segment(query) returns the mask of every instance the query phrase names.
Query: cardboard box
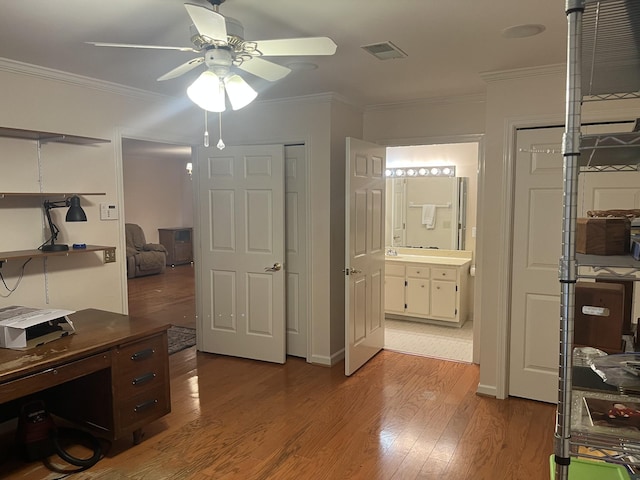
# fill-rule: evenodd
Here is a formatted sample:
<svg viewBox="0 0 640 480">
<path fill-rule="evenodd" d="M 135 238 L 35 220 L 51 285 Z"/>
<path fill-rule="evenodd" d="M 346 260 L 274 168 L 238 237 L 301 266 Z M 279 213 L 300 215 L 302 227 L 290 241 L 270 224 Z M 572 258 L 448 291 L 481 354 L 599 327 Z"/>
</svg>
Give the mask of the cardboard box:
<svg viewBox="0 0 640 480">
<path fill-rule="evenodd" d="M 72 322 L 68 317 L 73 311 L 53 309 L 38 309 L 20 306 L 11 306 L 0 309 L 0 348 L 23 349 L 41 345 L 74 333 L 75 329 Z"/>
<path fill-rule="evenodd" d="M 576 253 L 599 255 L 624 255 L 629 253 L 630 249 L 630 237 L 631 223 L 629 219 L 624 217 L 607 217 L 601 218 L 578 218 L 576 226 Z"/>
<path fill-rule="evenodd" d="M 617 283 L 585 282 L 577 282 L 575 288 L 574 339 L 575 346 L 588 346 L 600 349 L 608 353 L 620 353 L 624 351 L 623 345 L 624 307 L 624 285 Z"/>
</svg>

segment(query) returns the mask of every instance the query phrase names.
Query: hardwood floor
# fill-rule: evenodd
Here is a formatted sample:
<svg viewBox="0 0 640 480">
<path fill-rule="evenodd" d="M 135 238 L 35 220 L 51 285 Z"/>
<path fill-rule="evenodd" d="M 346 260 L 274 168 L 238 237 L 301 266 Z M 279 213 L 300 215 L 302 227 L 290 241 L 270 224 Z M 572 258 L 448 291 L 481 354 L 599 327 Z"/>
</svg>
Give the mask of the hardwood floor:
<svg viewBox="0 0 640 480">
<path fill-rule="evenodd" d="M 98 464 L 72 478 L 107 480 L 141 479 L 238 480 L 443 479 L 453 480 L 548 479 L 548 459 L 553 450 L 554 405 L 513 398 L 502 401 L 476 395 L 479 373 L 478 366 L 383 351 L 348 379 L 342 363 L 330 368 L 312 365 L 299 358 L 288 358 L 285 366 L 197 352 L 192 348 L 170 356 L 172 413 L 146 427 L 143 443 L 132 447 L 130 439 L 118 440 Z M 168 321 L 168 314 L 181 314 L 186 322 L 192 320 L 193 311 L 151 301 L 152 294 L 130 288 L 132 315 L 155 315 Z M 0 478 L 52 479 L 61 477 L 37 463 L 25 464 L 10 461 L 0 465 Z M 180 292 L 170 292 L 171 285 L 180 290 L 179 275 L 189 273 L 176 267 L 167 277 L 155 279 L 158 297 L 184 306 Z"/>
<path fill-rule="evenodd" d="M 196 324 L 194 289 L 194 267 L 190 264 L 173 267 L 167 267 L 164 273 L 160 274 L 128 279 L 129 315 L 133 318 L 140 316 L 155 319 L 160 322 L 195 328 Z"/>
</svg>

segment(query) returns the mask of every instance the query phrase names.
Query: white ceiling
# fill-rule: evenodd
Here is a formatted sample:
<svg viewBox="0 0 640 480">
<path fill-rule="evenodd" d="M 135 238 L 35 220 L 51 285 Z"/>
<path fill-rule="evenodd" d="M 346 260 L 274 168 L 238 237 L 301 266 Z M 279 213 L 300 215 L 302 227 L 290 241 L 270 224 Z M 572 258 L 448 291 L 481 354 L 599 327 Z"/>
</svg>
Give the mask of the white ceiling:
<svg viewBox="0 0 640 480">
<path fill-rule="evenodd" d="M 296 59 L 317 63 L 317 70 L 295 72 L 275 83 L 265 82 L 249 75 L 244 76 L 260 93 L 259 100 L 329 92 L 335 92 L 362 106 L 433 97 L 483 93 L 482 72 L 564 63 L 565 59 L 566 25 L 564 2 L 557 0 L 282 0 L 228 0 L 219 8 L 222 13 L 243 22 L 246 40 L 329 35 L 338 45 L 337 54 L 329 57 L 301 57 Z M 200 72 L 200 67 L 182 77 L 158 83 L 156 78 L 198 54 L 170 51 L 101 48 L 85 44 L 89 41 L 180 46 L 190 46 L 189 18 L 181 0 L 0 0 L 0 57 L 42 66 L 173 96 L 183 96 L 186 88 Z M 362 50 L 360 46 L 390 40 L 409 55 L 406 59 L 381 61 Z M 544 24 L 547 30 L 535 37 L 506 39 L 501 36 L 502 29 L 519 24 Z M 276 62 L 287 63 L 292 58 L 276 58 Z"/>
</svg>

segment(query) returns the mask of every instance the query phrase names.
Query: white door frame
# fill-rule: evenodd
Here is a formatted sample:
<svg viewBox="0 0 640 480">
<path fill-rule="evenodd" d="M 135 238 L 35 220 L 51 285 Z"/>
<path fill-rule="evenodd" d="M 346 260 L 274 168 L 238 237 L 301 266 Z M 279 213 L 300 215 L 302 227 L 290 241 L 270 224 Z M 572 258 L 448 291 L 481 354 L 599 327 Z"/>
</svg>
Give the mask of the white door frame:
<svg viewBox="0 0 640 480">
<path fill-rule="evenodd" d="M 117 249 L 123 257 L 119 262 L 121 278 L 123 279 L 121 287 L 122 295 L 122 311 L 128 315 L 128 287 L 126 267 L 125 223 L 124 198 L 124 186 L 123 157 L 122 144 L 124 138 L 153 142 L 192 147 L 194 143 L 193 137 L 189 137 L 155 131 L 145 131 L 133 130 L 129 128 L 116 128 L 114 135 L 114 141 L 116 176 L 116 201 L 121 206 L 119 218 L 117 222 L 119 233 L 119 240 Z"/>
<path fill-rule="evenodd" d="M 506 117 L 504 121 L 503 140 L 503 161 L 502 168 L 505 173 L 504 177 L 506 182 L 501 201 L 504 206 L 500 220 L 501 228 L 498 237 L 498 243 L 503 254 L 500 258 L 498 281 L 499 293 L 498 304 L 496 350 L 496 381 L 495 390 L 490 389 L 483 391 L 481 386 L 477 393 L 485 393 L 504 400 L 509 394 L 509 347 L 510 337 L 511 285 L 513 230 L 511 219 L 513 216 L 515 188 L 515 171 L 514 167 L 517 129 L 564 125 L 564 118 L 562 114 L 551 115 Z M 637 111 L 630 108 L 617 110 L 582 112 L 582 123 L 621 121 L 627 120 L 637 117 Z M 483 229 L 479 228 L 476 246 L 478 254 L 478 268 L 482 269 L 482 259 L 481 254 L 484 241 Z M 484 189 L 484 176 L 480 175 L 478 188 L 479 196 Z M 496 242 L 494 234 L 486 240 Z"/>
<path fill-rule="evenodd" d="M 384 147 L 419 146 L 445 144 L 468 143 L 478 143 L 478 178 L 476 206 L 476 225 L 480 225 L 481 215 L 480 201 L 483 182 L 484 164 L 484 134 L 465 134 L 463 135 L 399 138 L 379 139 L 372 141 Z M 474 315 L 473 322 L 473 355 L 472 359 L 473 363 L 480 364 L 480 334 L 481 330 L 480 289 L 479 277 L 474 277 L 473 308 Z M 479 265 L 480 251 L 478 244 L 479 238 L 476 238 L 475 263 Z"/>
</svg>

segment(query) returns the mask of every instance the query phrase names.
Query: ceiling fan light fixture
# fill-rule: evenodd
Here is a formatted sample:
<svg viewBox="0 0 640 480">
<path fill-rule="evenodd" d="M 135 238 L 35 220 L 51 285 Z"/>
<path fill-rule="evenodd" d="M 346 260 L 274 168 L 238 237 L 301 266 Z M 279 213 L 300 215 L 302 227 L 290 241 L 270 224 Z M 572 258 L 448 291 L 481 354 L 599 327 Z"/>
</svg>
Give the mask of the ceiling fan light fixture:
<svg viewBox="0 0 640 480">
<path fill-rule="evenodd" d="M 196 105 L 205 110 L 215 112 L 223 112 L 226 108 L 225 102 L 224 85 L 218 76 L 209 69 L 200 75 L 187 89 L 187 95 Z"/>
<path fill-rule="evenodd" d="M 244 107 L 250 103 L 256 98 L 258 94 L 243 78 L 236 74 L 225 76 L 224 84 L 233 110 L 238 110 Z"/>
</svg>

